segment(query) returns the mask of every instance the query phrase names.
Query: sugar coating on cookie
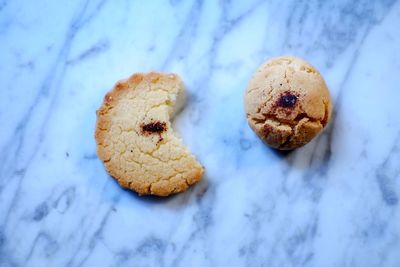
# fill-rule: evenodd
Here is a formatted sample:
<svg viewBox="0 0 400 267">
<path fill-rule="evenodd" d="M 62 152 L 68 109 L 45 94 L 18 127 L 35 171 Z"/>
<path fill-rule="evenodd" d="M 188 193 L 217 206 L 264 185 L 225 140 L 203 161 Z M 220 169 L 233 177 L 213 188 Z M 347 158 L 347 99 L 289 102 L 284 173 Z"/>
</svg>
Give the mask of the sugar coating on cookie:
<svg viewBox="0 0 400 267">
<path fill-rule="evenodd" d="M 119 81 L 111 91 L 107 93 L 101 106 L 97 112 L 97 121 L 95 135 L 98 156 L 104 163 L 106 170 L 124 187 L 135 191 L 142 195 L 149 194 L 165 196 L 186 190 L 189 186 L 200 180 L 204 172 L 203 168 L 173 131 L 170 120 L 176 111 L 182 107 L 185 99 L 185 91 L 183 83 L 176 74 L 167 74 L 153 72 L 145 74 L 135 74 L 126 80 Z"/>
<path fill-rule="evenodd" d="M 291 150 L 306 144 L 311 140 L 327 125 L 330 120 L 332 112 L 332 104 L 328 89 L 323 78 L 315 68 L 304 60 L 298 58 L 287 56 L 282 56 L 270 60 L 260 66 L 250 81 L 244 95 L 244 103 L 246 115 L 249 125 L 258 136 L 266 143 L 274 148 L 282 150 Z"/>
</svg>

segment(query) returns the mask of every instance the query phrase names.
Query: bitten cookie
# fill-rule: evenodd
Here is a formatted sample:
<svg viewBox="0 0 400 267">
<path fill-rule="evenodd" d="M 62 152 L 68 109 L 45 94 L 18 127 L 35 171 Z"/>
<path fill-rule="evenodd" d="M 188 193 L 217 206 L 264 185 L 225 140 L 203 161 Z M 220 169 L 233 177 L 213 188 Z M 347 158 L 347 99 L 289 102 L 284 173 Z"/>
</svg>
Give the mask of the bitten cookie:
<svg viewBox="0 0 400 267">
<path fill-rule="evenodd" d="M 176 75 L 151 72 L 147 74 L 135 74 L 126 80 L 119 81 L 111 91 L 107 93 L 101 106 L 97 112 L 97 121 L 95 135 L 98 156 L 104 163 L 106 170 L 118 181 L 121 186 L 135 191 L 141 195 L 150 194 L 161 196 L 165 196 L 186 190 L 189 186 L 200 180 L 203 174 L 203 168 L 172 130 L 170 120 L 176 110 L 182 107 L 185 98 L 183 81 Z"/>
<path fill-rule="evenodd" d="M 318 134 L 327 124 L 330 120 L 332 111 L 331 99 L 326 85 L 320 73 L 311 65 L 302 59 L 288 56 L 283 56 L 272 59 L 260 66 L 250 81 L 245 92 L 244 101 L 245 110 L 248 122 L 253 131 L 266 143 L 274 148 L 282 150 L 291 150 L 306 144 Z"/>
</svg>

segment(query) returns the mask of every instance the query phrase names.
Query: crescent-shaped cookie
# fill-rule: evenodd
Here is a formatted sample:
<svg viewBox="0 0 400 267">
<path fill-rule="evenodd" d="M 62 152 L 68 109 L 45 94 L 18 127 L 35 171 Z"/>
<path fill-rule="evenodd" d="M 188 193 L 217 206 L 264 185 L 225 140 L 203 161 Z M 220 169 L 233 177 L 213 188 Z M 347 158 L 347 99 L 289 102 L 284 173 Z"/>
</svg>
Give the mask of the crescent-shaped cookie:
<svg viewBox="0 0 400 267">
<path fill-rule="evenodd" d="M 107 93 L 101 106 L 97 112 L 97 120 L 95 134 L 98 156 L 103 162 L 108 173 L 116 179 L 122 187 L 133 190 L 142 195 L 149 194 L 163 196 L 184 191 L 191 185 L 199 181 L 204 173 L 203 168 L 178 137 L 171 127 L 170 120 L 174 114 L 183 104 L 185 97 L 185 90 L 182 80 L 175 74 L 167 74 L 153 72 L 145 74 L 138 73 L 125 80 L 119 81 L 109 93 Z"/>
</svg>

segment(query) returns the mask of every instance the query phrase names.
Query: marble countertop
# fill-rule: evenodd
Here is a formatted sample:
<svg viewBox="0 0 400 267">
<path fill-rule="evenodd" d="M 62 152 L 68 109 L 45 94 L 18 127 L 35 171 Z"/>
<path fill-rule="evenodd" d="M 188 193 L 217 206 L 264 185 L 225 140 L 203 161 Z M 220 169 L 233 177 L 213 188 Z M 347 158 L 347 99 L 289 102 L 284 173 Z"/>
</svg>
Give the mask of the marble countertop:
<svg viewBox="0 0 400 267">
<path fill-rule="evenodd" d="M 0 267 L 30 266 L 341 266 L 400 266 L 400 114 L 399 110 L 400 90 L 400 1 L 360 1 L 137 1 L 0 1 L 0 88 L 2 95 L 0 112 Z M 152 70 L 178 73 L 186 83 L 190 96 L 185 108 L 174 121 L 175 128 L 206 169 L 204 180 L 186 192 L 169 198 L 141 197 L 122 189 L 105 171 L 95 152 L 94 131 L 95 113 L 104 95 L 116 81 L 134 73 Z M 243 92 L 253 72 L 266 59 L 284 53 L 304 57 L 319 69 L 331 90 L 335 108 L 333 121 L 323 134 L 304 147 L 289 153 L 279 153 L 263 145 L 247 125 L 243 110 Z"/>
</svg>

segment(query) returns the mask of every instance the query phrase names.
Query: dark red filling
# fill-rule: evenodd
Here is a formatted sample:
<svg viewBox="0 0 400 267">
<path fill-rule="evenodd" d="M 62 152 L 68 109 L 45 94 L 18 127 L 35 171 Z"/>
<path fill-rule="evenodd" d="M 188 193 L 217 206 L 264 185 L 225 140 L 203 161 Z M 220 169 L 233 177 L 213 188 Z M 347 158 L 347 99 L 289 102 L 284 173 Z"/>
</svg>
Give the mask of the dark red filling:
<svg viewBox="0 0 400 267">
<path fill-rule="evenodd" d="M 296 105 L 297 101 L 297 96 L 294 95 L 289 92 L 285 92 L 278 100 L 276 104 L 278 106 L 286 108 L 292 108 Z"/>
<path fill-rule="evenodd" d="M 152 134 L 153 133 L 161 133 L 165 131 L 166 129 L 166 124 L 165 122 L 161 122 L 157 121 L 155 122 L 151 122 L 147 124 L 145 124 L 141 126 L 144 133 Z"/>
</svg>

